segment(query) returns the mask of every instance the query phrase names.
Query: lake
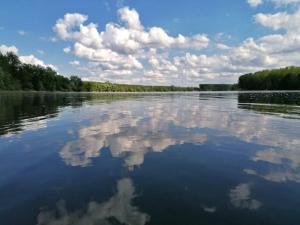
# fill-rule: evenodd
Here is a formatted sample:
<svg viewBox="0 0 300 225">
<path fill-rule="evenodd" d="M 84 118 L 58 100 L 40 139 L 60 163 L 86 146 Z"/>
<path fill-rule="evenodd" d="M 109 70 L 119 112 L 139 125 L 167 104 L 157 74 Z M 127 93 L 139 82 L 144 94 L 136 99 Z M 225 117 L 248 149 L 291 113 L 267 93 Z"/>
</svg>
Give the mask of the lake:
<svg viewBox="0 0 300 225">
<path fill-rule="evenodd" d="M 240 93 L 211 93 L 119 94 L 7 93 L 0 93 L 0 225 L 111 225 L 115 224 L 132 225 L 300 225 L 300 93 L 294 92 Z"/>
</svg>

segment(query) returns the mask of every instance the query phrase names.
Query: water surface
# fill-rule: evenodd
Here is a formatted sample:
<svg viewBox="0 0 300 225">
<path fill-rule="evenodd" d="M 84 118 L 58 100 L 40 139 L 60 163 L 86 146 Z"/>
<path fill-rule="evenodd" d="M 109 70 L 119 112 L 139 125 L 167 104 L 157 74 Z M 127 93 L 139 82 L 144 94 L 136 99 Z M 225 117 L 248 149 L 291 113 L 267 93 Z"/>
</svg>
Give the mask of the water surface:
<svg viewBox="0 0 300 225">
<path fill-rule="evenodd" d="M 194 93 L 172 94 L 115 94 L 111 95 L 95 94 L 29 93 L 0 93 L 0 225 L 111 225 L 115 224 L 138 225 L 261 225 L 299 225 L 300 213 L 300 93 L 275 92 L 277 93 Z"/>
</svg>

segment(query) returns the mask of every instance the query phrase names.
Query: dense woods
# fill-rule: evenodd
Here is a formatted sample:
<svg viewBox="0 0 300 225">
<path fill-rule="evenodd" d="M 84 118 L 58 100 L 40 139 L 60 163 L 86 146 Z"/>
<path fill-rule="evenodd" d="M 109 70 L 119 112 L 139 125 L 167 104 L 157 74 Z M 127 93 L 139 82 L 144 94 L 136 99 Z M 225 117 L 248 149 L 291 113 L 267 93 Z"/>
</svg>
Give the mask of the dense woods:
<svg viewBox="0 0 300 225">
<path fill-rule="evenodd" d="M 19 59 L 14 53 L 0 54 L 0 90 L 25 90 L 48 91 L 79 91 L 83 90 L 83 83 L 79 77 L 73 76 L 69 78 L 57 74 L 57 72 L 50 68 L 46 68 L 39 66 L 28 64 L 21 63 Z"/>
<path fill-rule="evenodd" d="M 149 86 L 137 85 L 115 84 L 108 82 L 83 82 L 78 76 L 72 76 L 69 78 L 62 76 L 52 69 L 34 65 L 21 63 L 18 57 L 14 53 L 0 54 L 0 90 L 24 90 L 47 91 L 65 91 L 63 92 L 71 91 L 80 92 L 78 91 L 113 92 L 155 92 L 160 91 L 164 92 L 169 91 L 195 91 L 199 88 L 187 87 L 163 86 Z"/>
<path fill-rule="evenodd" d="M 66 92 L 70 91 L 79 92 L 83 91 L 92 92 L 161 92 L 184 91 L 229 91 L 241 89 L 242 90 L 300 90 L 300 67 L 289 67 L 280 69 L 266 70 L 241 76 L 238 84 L 200 84 L 199 88 L 191 87 L 159 86 L 130 85 L 126 84 L 116 84 L 108 82 L 85 82 L 75 75 L 68 78 L 58 74 L 55 70 L 35 65 L 21 63 L 17 55 L 12 53 L 2 54 L 0 52 L 0 90 L 23 90 L 46 91 L 61 91 Z"/>
<path fill-rule="evenodd" d="M 198 91 L 198 88 L 190 87 L 185 87 L 165 86 L 151 86 L 137 85 L 119 84 L 115 84 L 108 82 L 103 83 L 99 82 L 84 82 L 84 87 L 86 91 L 105 92 L 163 92 L 184 91 Z"/>
<path fill-rule="evenodd" d="M 243 90 L 300 90 L 300 67 L 287 67 L 285 68 L 277 69 L 260 71 L 252 74 L 248 74 L 244 75 L 239 78 L 239 87 Z"/>
<path fill-rule="evenodd" d="M 238 85 L 236 84 L 200 84 L 199 87 L 200 91 L 231 91 L 238 90 Z"/>
</svg>

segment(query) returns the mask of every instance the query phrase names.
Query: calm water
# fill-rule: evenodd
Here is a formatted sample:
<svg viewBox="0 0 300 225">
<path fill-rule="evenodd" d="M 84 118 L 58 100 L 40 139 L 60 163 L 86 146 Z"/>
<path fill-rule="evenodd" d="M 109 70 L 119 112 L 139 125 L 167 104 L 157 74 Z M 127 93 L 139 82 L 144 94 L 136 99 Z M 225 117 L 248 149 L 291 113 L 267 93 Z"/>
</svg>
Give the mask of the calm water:
<svg viewBox="0 0 300 225">
<path fill-rule="evenodd" d="M 231 93 L 126 95 L 1 93 L 0 101 L 0 225 L 7 225 L 143 225 L 147 224 L 160 225 L 300 225 L 300 93 Z"/>
</svg>

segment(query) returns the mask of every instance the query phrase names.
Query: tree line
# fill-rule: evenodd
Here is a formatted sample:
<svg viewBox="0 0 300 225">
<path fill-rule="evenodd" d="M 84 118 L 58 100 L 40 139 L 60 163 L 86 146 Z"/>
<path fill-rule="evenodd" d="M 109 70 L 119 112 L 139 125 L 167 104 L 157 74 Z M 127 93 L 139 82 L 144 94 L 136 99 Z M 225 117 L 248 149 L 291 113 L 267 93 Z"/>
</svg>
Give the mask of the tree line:
<svg viewBox="0 0 300 225">
<path fill-rule="evenodd" d="M 21 62 L 18 56 L 13 53 L 2 54 L 0 51 L 0 90 L 23 90 L 46 91 L 61 91 L 65 92 L 72 91 L 79 92 L 83 91 L 92 92 L 152 92 L 183 91 L 197 91 L 199 88 L 187 87 L 163 86 L 126 85 L 128 84 L 115 84 L 108 82 L 85 82 L 76 76 L 72 76 L 69 78 L 60 75 L 54 70 L 49 67 L 45 68 L 37 65 L 26 64 Z"/>
<path fill-rule="evenodd" d="M 103 83 L 99 82 L 84 82 L 84 86 L 86 91 L 103 92 L 174 92 L 179 91 L 177 92 L 184 91 L 182 92 L 193 91 L 198 91 L 198 88 L 190 87 L 186 87 L 166 86 L 154 86 L 136 85 L 120 84 L 116 84 L 108 82 Z"/>
<path fill-rule="evenodd" d="M 199 90 L 202 91 L 233 91 L 238 90 L 238 85 L 236 84 L 200 84 L 199 86 Z"/>
<path fill-rule="evenodd" d="M 47 91 L 80 91 L 84 89 L 84 85 L 80 78 L 75 76 L 68 78 L 60 75 L 54 70 L 49 67 L 45 68 L 40 66 L 22 63 L 17 55 L 10 53 L 4 54 L 0 53 L 0 90 L 24 90 Z"/>
<path fill-rule="evenodd" d="M 286 68 L 267 70 L 261 71 L 254 73 L 244 75 L 239 78 L 239 88 L 243 90 L 300 90 L 300 67 L 286 67 Z"/>
<path fill-rule="evenodd" d="M 246 90 L 300 90 L 300 67 L 289 67 L 278 69 L 260 71 L 255 73 L 247 74 L 240 77 L 238 84 L 200 84 L 199 87 L 154 86 L 120 84 L 118 84 L 107 82 L 89 82 L 83 81 L 77 76 L 66 77 L 59 74 L 54 70 L 49 67 L 45 68 L 41 66 L 22 63 L 17 55 L 13 53 L 2 54 L 0 51 L 0 90 L 23 90 L 46 91 L 57 91 L 70 92 L 68 91 L 81 92 L 85 91 L 88 92 L 163 92 L 186 91 L 217 91 Z"/>
</svg>

